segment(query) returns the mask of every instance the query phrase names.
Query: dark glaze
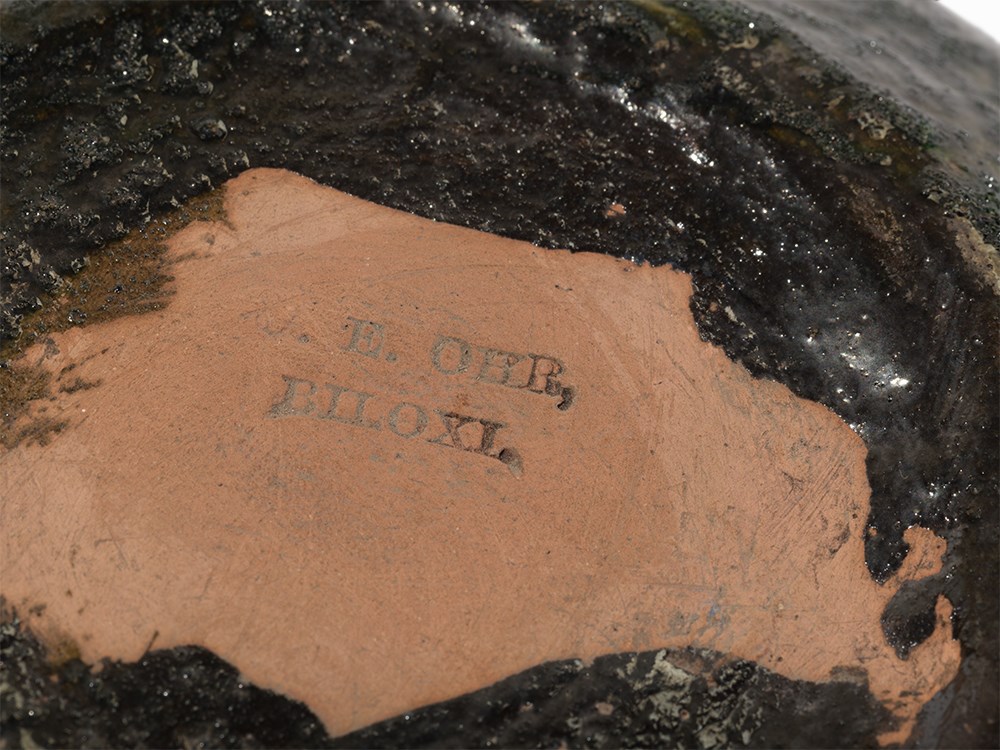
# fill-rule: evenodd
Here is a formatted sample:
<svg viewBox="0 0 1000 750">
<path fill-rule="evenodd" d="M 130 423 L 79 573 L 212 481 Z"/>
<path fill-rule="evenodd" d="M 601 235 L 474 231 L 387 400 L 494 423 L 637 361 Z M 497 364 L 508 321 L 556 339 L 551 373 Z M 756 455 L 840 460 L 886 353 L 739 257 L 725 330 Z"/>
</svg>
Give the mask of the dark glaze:
<svg viewBox="0 0 1000 750">
<path fill-rule="evenodd" d="M 962 257 L 953 218 L 965 216 L 994 245 L 998 234 L 996 168 L 938 119 L 926 119 L 852 79 L 843 67 L 821 59 L 767 17 L 730 6 L 464 5 L 425 2 L 413 5 L 91 5 L 86 12 L 55 4 L 49 27 L 35 28 L 30 13 L 5 10 L 3 125 L 0 129 L 4 338 L 25 331 L 7 356 L 50 330 L 81 322 L 79 314 L 35 324 L 61 283 L 105 243 L 251 166 L 283 166 L 370 200 L 433 218 L 554 247 L 602 252 L 687 270 L 695 280 L 694 312 L 702 334 L 751 370 L 831 407 L 866 440 L 873 499 L 865 554 L 872 576 L 883 582 L 907 554 L 901 533 L 913 523 L 930 527 L 950 540 L 943 573 L 899 594 L 882 617 L 886 633 L 902 656 L 925 637 L 936 594 L 950 597 L 964 654 L 961 676 L 926 711 L 916 737 L 925 744 L 997 744 L 997 307 L 988 276 Z M 983 118 L 966 127 L 973 134 L 996 132 L 996 100 L 974 86 L 996 49 L 946 36 L 957 33 L 937 8 L 894 4 L 885 16 L 862 14 L 856 31 L 900 40 L 897 51 L 931 46 L 969 75 L 961 99 Z M 838 745 L 871 741 L 865 699 L 844 702 Z M 808 719 L 795 701 L 754 736 L 788 743 Z M 470 720 L 456 736 L 460 744 L 484 744 L 497 725 Z M 786 9 L 784 22 L 804 36 L 842 36 Z M 623 724 L 616 729 L 619 745 L 639 742 Z M 492 694 L 489 688 L 463 716 L 474 717 Z M 93 289 L 98 310 L 115 289 Z M 394 743 L 415 743 L 404 721 Z M 875 70 L 869 84 L 900 84 Z M 457 717 L 431 712 L 453 731 Z M 848 55 L 851 41 L 829 46 Z"/>
</svg>

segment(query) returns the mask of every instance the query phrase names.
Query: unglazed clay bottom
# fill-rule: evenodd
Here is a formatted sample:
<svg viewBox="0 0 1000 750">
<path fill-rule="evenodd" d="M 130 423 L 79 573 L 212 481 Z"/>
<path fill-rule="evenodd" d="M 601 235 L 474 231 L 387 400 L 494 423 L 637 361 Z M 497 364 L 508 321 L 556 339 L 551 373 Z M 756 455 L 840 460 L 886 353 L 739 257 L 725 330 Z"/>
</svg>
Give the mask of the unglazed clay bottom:
<svg viewBox="0 0 1000 750">
<path fill-rule="evenodd" d="M 550 251 L 382 208 L 280 170 L 252 170 L 227 184 L 228 223 L 194 224 L 170 241 L 175 293 L 164 310 L 61 333 L 26 354 L 61 382 L 88 383 L 37 403 L 26 419 L 58 419 L 68 424 L 48 445 L 22 443 L 0 457 L 3 528 L 3 593 L 23 614 L 37 605 L 29 625 L 51 642 L 73 640 L 86 660 L 138 658 L 148 648 L 197 643 L 218 653 L 256 683 L 304 701 L 334 735 L 478 688 L 545 661 L 665 647 L 699 646 L 754 661 L 790 678 L 824 682 L 844 670 L 865 670 L 871 691 L 899 718 L 882 741 L 905 738 L 920 707 L 956 675 L 960 649 L 949 628 L 950 603 L 939 598 L 935 633 L 901 661 L 882 635 L 879 616 L 902 581 L 938 572 L 945 543 L 924 528 L 907 532 L 912 549 L 898 576 L 878 586 L 865 568 L 863 536 L 869 501 L 864 444 L 836 415 L 775 383 L 757 380 L 699 337 L 689 309 L 691 283 L 687 275 L 592 254 Z"/>
</svg>

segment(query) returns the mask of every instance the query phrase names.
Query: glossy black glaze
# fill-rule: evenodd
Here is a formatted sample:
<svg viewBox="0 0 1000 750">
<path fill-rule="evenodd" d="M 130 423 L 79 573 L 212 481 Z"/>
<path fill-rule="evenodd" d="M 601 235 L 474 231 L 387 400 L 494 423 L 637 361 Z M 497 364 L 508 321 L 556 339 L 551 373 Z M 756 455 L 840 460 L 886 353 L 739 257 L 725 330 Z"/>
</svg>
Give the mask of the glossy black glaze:
<svg viewBox="0 0 1000 750">
<path fill-rule="evenodd" d="M 862 676 L 845 672 L 826 685 L 791 681 L 744 661 L 727 661 L 720 655 L 700 650 L 675 650 L 601 657 L 588 667 L 577 661 L 550 662 L 454 700 L 428 706 L 337 738 L 329 738 L 307 707 L 244 682 L 234 668 L 203 648 L 187 647 L 150 652 L 135 664 L 105 663 L 96 675 L 76 659 L 54 669 L 36 640 L 12 622 L 0 625 L 0 654 L 5 658 L 0 680 L 7 696 L 22 695 L 23 704 L 1 703 L 6 723 L 0 735 L 9 747 L 25 746 L 25 736 L 46 747 L 308 747 L 313 748 L 474 747 L 620 747 L 824 747 L 832 736 L 843 746 L 872 746 L 885 712 L 868 694 Z"/>
<path fill-rule="evenodd" d="M 884 97 L 852 80 L 845 67 L 825 62 L 767 17 L 729 6 L 495 5 L 415 4 L 98 6 L 54 29 L 37 32 L 17 18 L 3 46 L 3 121 L 1 139 L 5 334 L 90 252 L 144 220 L 253 166 L 281 166 L 384 205 L 552 247 L 596 251 L 679 268 L 693 274 L 696 291 L 692 307 L 702 335 L 754 372 L 831 407 L 866 440 L 873 497 L 865 554 L 874 579 L 884 581 L 907 553 L 901 534 L 912 524 L 928 526 L 949 539 L 943 574 L 904 590 L 888 607 L 882 625 L 901 655 L 928 635 L 928 613 L 939 592 L 950 597 L 965 659 L 958 680 L 930 706 L 916 736 L 922 744 L 995 744 L 997 679 L 997 304 L 986 277 L 969 263 L 956 239 L 956 217 L 965 216 L 994 245 L 998 232 L 996 169 L 936 119 L 915 114 L 912 91 Z M 876 28 L 884 45 L 920 34 L 943 50 L 953 29 L 931 7 L 891 4 L 892 33 L 879 26 L 878 12 L 855 25 L 861 39 Z M 970 42 L 952 56 L 956 68 L 996 58 L 996 50 Z M 985 120 L 996 119 L 996 100 L 978 90 L 961 94 Z M 784 21 L 808 37 L 809 21 L 787 13 Z M 626 208 L 623 216 L 605 216 L 612 202 Z M 487 735 L 467 734 L 462 741 L 477 745 Z M 996 132 L 977 120 L 969 132 Z M 794 708 L 781 721 L 797 727 Z"/>
<path fill-rule="evenodd" d="M 237 670 L 203 648 L 187 647 L 149 653 L 134 664 L 105 663 L 97 673 L 76 658 L 53 667 L 41 645 L 29 634 L 21 631 L 15 618 L 0 624 L 0 686 L 4 687 L 0 699 L 3 723 L 0 735 L 5 747 L 36 747 L 81 748 L 142 747 L 233 748 L 256 747 L 316 747 L 328 740 L 323 727 L 305 706 L 242 681 Z"/>
</svg>

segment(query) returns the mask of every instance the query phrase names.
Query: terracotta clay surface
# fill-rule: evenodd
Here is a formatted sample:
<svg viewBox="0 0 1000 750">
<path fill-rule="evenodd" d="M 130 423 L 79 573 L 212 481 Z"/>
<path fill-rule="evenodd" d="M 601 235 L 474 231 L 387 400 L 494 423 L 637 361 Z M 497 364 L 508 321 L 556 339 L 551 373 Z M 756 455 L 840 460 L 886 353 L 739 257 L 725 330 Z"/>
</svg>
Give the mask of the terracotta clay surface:
<svg viewBox="0 0 1000 750">
<path fill-rule="evenodd" d="M 545 661 L 671 646 L 700 646 L 748 659 L 792 678 L 823 681 L 866 672 L 871 689 L 901 720 L 884 741 L 904 737 L 919 707 L 955 675 L 960 653 L 949 626 L 950 604 L 939 598 L 935 633 L 901 661 L 883 637 L 879 616 L 902 581 L 936 573 L 945 545 L 928 530 L 910 529 L 911 553 L 897 577 L 880 587 L 865 569 L 863 542 L 869 495 L 863 443 L 836 415 L 774 383 L 759 381 L 700 339 L 689 311 L 690 280 L 669 268 L 640 267 L 604 256 L 550 251 L 381 208 L 283 171 L 255 169 L 228 183 L 228 223 L 194 224 L 171 240 L 175 294 L 165 310 L 61 333 L 25 355 L 53 373 L 53 399 L 37 403 L 26 419 L 66 421 L 47 445 L 23 442 L 0 457 L 4 594 L 51 643 L 75 641 L 85 659 L 138 658 L 151 645 L 203 644 L 238 667 L 252 681 L 306 702 L 334 734 L 463 693 Z"/>
</svg>

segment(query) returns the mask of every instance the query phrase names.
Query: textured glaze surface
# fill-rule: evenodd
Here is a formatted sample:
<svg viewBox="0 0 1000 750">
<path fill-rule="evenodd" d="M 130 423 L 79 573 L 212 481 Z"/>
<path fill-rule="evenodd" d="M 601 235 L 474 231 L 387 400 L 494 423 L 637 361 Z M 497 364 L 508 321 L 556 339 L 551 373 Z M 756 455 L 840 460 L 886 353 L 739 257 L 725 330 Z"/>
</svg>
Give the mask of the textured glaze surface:
<svg viewBox="0 0 1000 750">
<path fill-rule="evenodd" d="M 869 449 L 868 477 L 873 493 L 865 560 L 876 579 L 887 580 L 905 557 L 904 531 L 915 523 L 948 539 L 944 571 L 903 589 L 884 612 L 884 629 L 902 654 L 929 635 L 939 594 L 955 602 L 954 627 L 964 647 L 960 676 L 925 713 L 915 739 L 923 744 L 996 746 L 997 726 L 996 308 L 991 249 L 997 234 L 995 163 L 976 160 L 977 149 L 962 149 L 963 130 L 981 141 L 997 129 L 995 90 L 996 47 L 959 37 L 936 5 L 883 3 L 838 17 L 836 3 L 808 13 L 784 13 L 794 31 L 845 58 L 832 65 L 768 19 L 717 5 L 641 10 L 625 6 L 447 5 L 286 6 L 64 6 L 60 28 L 35 32 L 33 24 L 4 23 L 3 242 L 5 325 L 24 326 L 23 343 L 121 306 L 148 290 L 145 276 L 130 271 L 135 254 L 108 252 L 116 276 L 71 275 L 86 248 L 95 248 L 147 220 L 154 236 L 163 210 L 249 166 L 288 166 L 343 190 L 412 212 L 539 243 L 672 263 L 694 278 L 698 330 L 752 370 L 832 408 L 860 433 Z M 899 102 L 916 107 L 947 77 L 960 82 L 926 106 L 952 100 L 943 134 Z M 784 693 L 788 714 L 748 736 L 751 743 L 782 726 L 792 733 L 805 705 Z M 839 737 L 862 737 L 863 703 L 844 707 Z M 468 724 L 464 742 L 479 745 L 494 729 Z M 844 68 L 866 74 L 874 92 L 852 82 Z M 51 318 L 16 318 L 37 304 Z"/>
</svg>

